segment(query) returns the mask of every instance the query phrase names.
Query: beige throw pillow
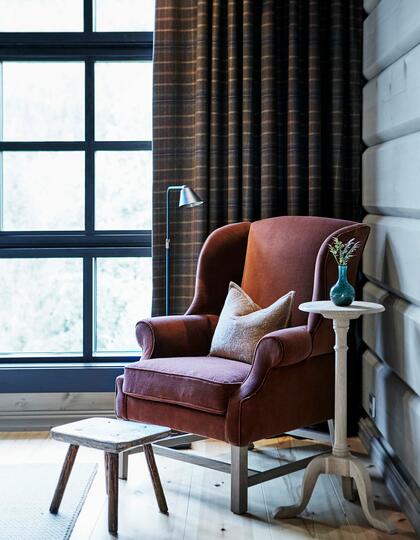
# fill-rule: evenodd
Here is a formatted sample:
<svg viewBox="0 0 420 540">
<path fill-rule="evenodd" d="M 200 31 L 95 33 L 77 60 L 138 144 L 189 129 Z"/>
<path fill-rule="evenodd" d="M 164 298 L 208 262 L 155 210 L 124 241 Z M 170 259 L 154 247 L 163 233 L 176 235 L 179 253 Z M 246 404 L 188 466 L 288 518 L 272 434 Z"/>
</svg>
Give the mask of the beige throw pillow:
<svg viewBox="0 0 420 540">
<path fill-rule="evenodd" d="M 252 363 L 255 348 L 259 340 L 266 334 L 279 329 L 286 328 L 289 324 L 295 291 L 291 291 L 266 308 L 260 308 L 236 283 L 230 282 L 228 293 L 211 343 L 210 355 L 217 356 Z"/>
</svg>

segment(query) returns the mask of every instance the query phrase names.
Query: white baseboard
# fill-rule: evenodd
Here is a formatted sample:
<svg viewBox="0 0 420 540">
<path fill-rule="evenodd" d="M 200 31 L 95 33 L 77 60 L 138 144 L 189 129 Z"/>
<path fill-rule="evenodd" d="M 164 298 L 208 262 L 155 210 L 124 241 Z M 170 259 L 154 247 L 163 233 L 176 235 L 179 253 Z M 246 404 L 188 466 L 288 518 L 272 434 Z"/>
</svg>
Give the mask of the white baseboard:
<svg viewBox="0 0 420 540">
<path fill-rule="evenodd" d="M 94 416 L 114 417 L 114 393 L 109 393 L 56 393 L 16 394 L 0 394 L 0 431 L 47 431 L 54 426 Z"/>
</svg>

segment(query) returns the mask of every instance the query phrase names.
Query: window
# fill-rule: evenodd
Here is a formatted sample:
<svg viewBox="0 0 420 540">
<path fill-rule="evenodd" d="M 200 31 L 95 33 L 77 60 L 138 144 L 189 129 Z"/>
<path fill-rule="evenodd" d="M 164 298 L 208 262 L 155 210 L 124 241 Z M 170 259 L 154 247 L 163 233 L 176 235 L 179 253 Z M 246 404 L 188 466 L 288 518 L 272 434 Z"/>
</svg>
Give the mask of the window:
<svg viewBox="0 0 420 540">
<path fill-rule="evenodd" d="M 0 361 L 80 361 L 128 359 L 138 357 L 138 347 L 134 335 L 134 324 L 140 318 L 151 314 L 152 133 L 152 49 L 155 0 L 0 0 Z"/>
</svg>

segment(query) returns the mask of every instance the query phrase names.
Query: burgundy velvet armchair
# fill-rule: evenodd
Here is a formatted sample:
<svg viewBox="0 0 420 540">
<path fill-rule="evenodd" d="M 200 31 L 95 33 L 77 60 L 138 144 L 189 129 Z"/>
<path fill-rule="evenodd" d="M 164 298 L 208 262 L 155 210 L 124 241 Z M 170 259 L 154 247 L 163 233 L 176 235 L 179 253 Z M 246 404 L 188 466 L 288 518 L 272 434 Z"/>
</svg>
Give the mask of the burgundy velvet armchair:
<svg viewBox="0 0 420 540">
<path fill-rule="evenodd" d="M 278 217 L 250 223 L 246 222 L 225 226 L 212 233 L 204 244 L 199 258 L 194 299 L 185 315 L 153 318 L 140 321 L 136 328 L 137 338 L 143 352 L 141 360 L 126 367 L 123 375 L 117 379 L 116 411 L 118 416 L 126 419 L 168 426 L 176 430 L 225 441 L 232 446 L 232 465 L 225 469 L 231 473 L 231 508 L 235 513 L 244 513 L 247 509 L 247 487 L 268 479 L 267 475 L 260 480 L 248 476 L 247 463 L 248 444 L 257 440 L 331 419 L 334 405 L 334 340 L 331 323 L 318 315 L 302 313 L 298 308 L 300 302 L 328 299 L 330 288 L 337 278 L 336 264 L 328 252 L 328 245 L 334 235 L 345 241 L 353 237 L 361 242 L 361 248 L 349 264 L 349 279 L 354 283 L 360 257 L 369 233 L 368 226 L 348 221 L 313 217 Z M 208 356 L 212 336 L 225 300 L 230 280 L 236 282 L 263 308 L 291 290 L 296 292 L 290 328 L 275 331 L 262 338 L 257 345 L 252 364 L 216 357 Z M 287 468 L 275 476 L 290 472 Z"/>
</svg>

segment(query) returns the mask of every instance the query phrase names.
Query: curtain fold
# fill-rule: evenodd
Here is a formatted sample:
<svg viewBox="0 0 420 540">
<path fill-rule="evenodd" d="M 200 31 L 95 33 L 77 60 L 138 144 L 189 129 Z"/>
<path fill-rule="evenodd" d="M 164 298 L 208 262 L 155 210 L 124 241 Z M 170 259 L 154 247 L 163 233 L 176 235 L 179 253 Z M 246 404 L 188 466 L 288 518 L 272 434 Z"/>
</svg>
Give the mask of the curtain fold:
<svg viewBox="0 0 420 540">
<path fill-rule="evenodd" d="M 193 186 L 206 203 L 195 209 L 177 209 L 172 212 L 171 274 L 170 283 L 172 313 L 182 313 L 189 304 L 193 293 L 196 263 L 201 245 L 211 231 L 223 225 L 243 220 L 254 220 L 279 215 L 315 215 L 354 219 L 360 219 L 361 92 L 362 4 L 360 0 L 165 0 L 157 0 L 154 60 L 154 202 L 153 242 L 154 290 L 153 314 L 164 314 L 165 282 L 165 195 L 167 185 L 186 184 Z"/>
</svg>

